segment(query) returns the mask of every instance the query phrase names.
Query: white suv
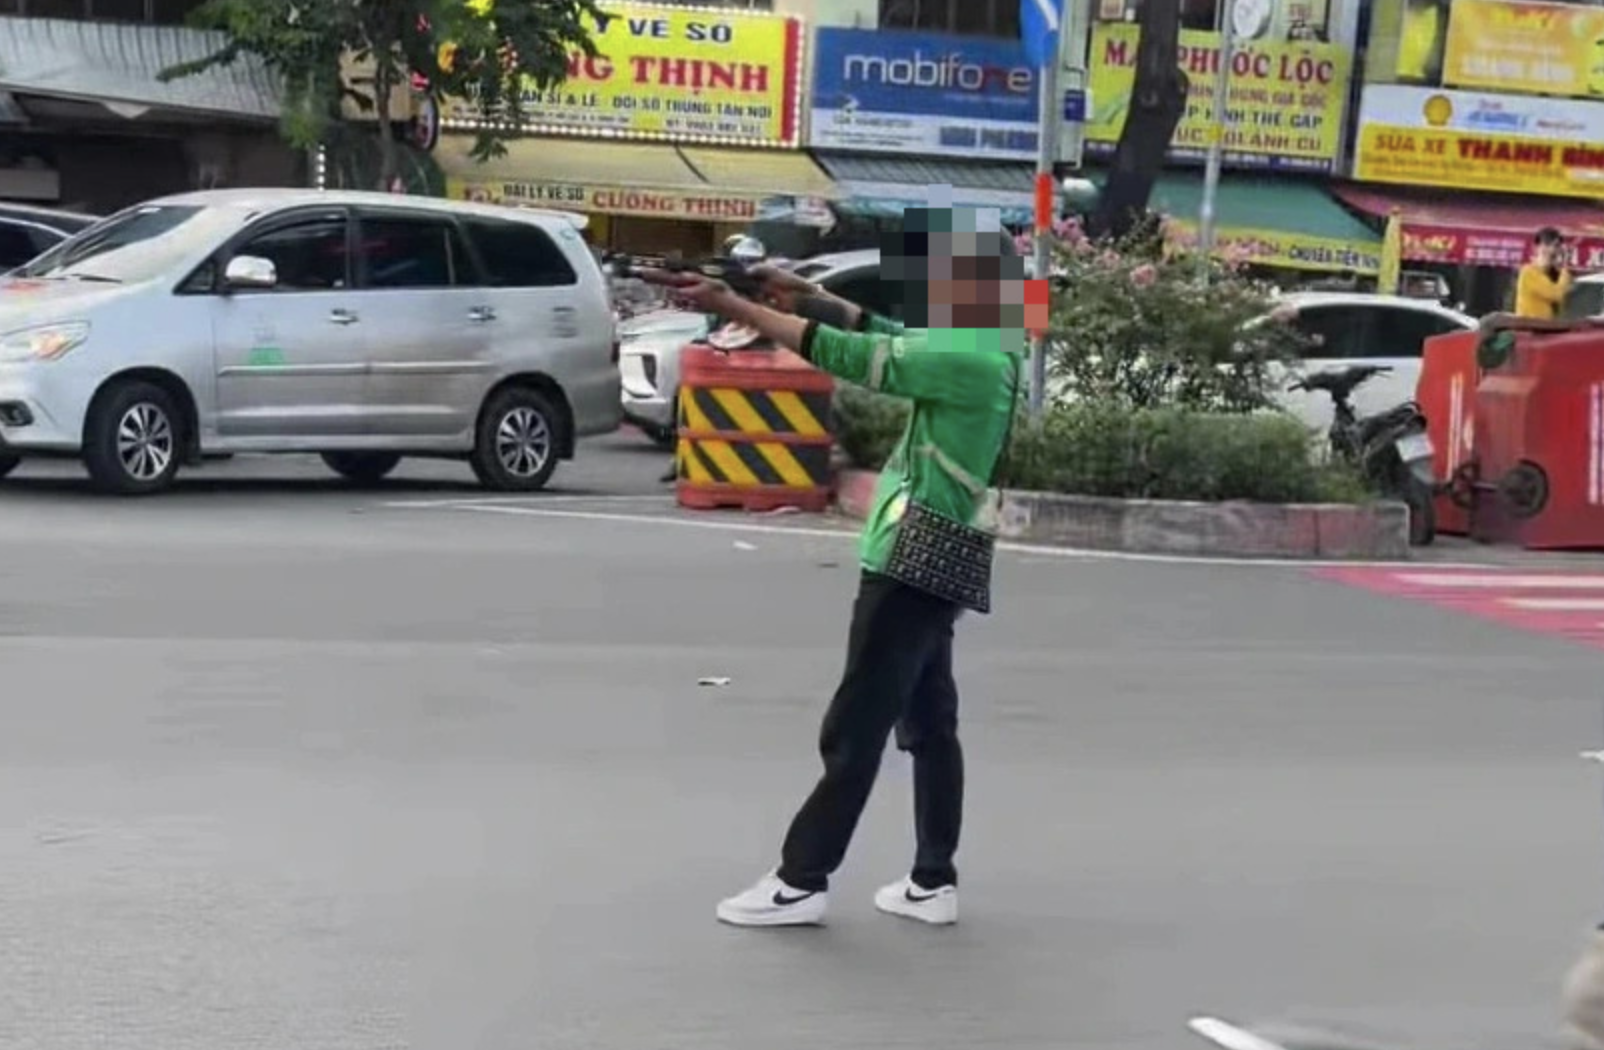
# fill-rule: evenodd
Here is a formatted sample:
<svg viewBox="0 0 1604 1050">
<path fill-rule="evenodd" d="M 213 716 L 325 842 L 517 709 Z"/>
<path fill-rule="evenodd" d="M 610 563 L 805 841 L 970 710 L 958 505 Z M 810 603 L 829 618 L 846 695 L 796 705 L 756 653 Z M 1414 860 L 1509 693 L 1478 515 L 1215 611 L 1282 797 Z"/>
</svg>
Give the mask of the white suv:
<svg viewBox="0 0 1604 1050">
<path fill-rule="evenodd" d="M 634 317 L 620 325 L 623 416 L 663 448 L 674 444 L 680 355 L 685 346 L 709 335 L 709 319 L 702 314 L 664 308 Z M 791 267 L 795 273 L 848 300 L 883 316 L 901 319 L 903 305 L 892 296 L 892 288 L 880 280 L 879 250 L 870 249 L 812 257 Z"/>
<path fill-rule="evenodd" d="M 152 493 L 169 485 L 182 464 L 207 456 L 246 452 L 320 452 L 333 471 L 365 483 L 383 478 L 405 455 L 466 459 L 487 488 L 518 491 L 540 489 L 582 436 L 615 430 L 621 419 L 615 326 L 601 270 L 582 239 L 583 217 L 372 193 L 255 189 L 195 193 L 160 199 L 110 217 L 0 281 L 0 475 L 31 455 L 78 455 L 99 488 L 126 494 Z"/>
</svg>

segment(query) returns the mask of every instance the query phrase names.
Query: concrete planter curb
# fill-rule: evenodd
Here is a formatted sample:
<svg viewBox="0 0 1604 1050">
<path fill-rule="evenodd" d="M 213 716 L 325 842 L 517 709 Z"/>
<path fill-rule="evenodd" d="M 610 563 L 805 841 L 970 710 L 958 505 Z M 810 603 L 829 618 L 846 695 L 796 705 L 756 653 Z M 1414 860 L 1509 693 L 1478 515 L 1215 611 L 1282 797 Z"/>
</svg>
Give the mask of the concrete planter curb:
<svg viewBox="0 0 1604 1050">
<path fill-rule="evenodd" d="M 1137 500 L 1011 491 L 1005 492 L 1000 537 L 1012 541 L 1073 548 L 1181 555 L 1315 559 L 1409 560 L 1408 511 L 1402 503 L 1380 502 L 1366 505 L 1222 503 Z M 837 475 L 836 506 L 842 515 L 862 519 L 870 507 L 878 473 L 846 469 Z"/>
</svg>

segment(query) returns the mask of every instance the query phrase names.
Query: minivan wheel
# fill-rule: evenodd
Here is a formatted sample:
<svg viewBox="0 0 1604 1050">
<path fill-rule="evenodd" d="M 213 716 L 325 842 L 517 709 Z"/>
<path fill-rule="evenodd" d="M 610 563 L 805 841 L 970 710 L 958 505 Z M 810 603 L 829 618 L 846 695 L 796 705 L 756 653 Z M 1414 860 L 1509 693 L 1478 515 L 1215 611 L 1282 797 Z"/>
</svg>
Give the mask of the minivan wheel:
<svg viewBox="0 0 1604 1050">
<path fill-rule="evenodd" d="M 334 472 L 355 483 L 369 485 L 377 483 L 393 472 L 403 458 L 399 454 L 376 452 L 330 452 L 322 454 L 322 459 Z"/>
<path fill-rule="evenodd" d="M 95 399 L 86 426 L 83 460 L 94 486 L 101 491 L 121 495 L 147 495 L 169 487 L 178 473 L 183 445 L 181 417 L 170 393 L 158 386 L 140 380 L 120 383 Z"/>
<path fill-rule="evenodd" d="M 14 455 L 0 455 L 0 478 L 4 478 L 14 471 L 21 464 L 21 457 Z"/>
<path fill-rule="evenodd" d="M 469 460 L 477 477 L 485 487 L 500 491 L 537 491 L 546 485 L 557 465 L 560 440 L 561 417 L 545 395 L 530 388 L 508 388 L 494 395 L 486 405 L 479 422 L 475 446 Z"/>
</svg>

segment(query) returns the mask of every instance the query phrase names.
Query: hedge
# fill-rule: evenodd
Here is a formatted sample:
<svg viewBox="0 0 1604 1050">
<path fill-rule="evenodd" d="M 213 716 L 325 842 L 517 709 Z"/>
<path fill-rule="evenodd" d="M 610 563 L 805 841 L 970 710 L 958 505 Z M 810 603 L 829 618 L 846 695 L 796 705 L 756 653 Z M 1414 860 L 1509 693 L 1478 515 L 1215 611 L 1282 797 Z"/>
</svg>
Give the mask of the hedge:
<svg viewBox="0 0 1604 1050">
<path fill-rule="evenodd" d="M 1016 423 L 1013 442 L 999 472 L 999 484 L 1015 489 L 1125 498 L 1210 501 L 1245 500 L 1260 502 L 1359 502 L 1366 498 L 1363 486 L 1349 470 L 1316 462 L 1312 435 L 1299 420 L 1280 412 L 1212 413 L 1171 408 L 1131 409 L 1108 404 L 1084 403 L 1051 408 L 1040 427 L 1030 426 L 1023 417 Z M 898 401 L 842 386 L 836 398 L 837 439 L 853 466 L 879 470 L 900 436 L 909 409 Z"/>
</svg>

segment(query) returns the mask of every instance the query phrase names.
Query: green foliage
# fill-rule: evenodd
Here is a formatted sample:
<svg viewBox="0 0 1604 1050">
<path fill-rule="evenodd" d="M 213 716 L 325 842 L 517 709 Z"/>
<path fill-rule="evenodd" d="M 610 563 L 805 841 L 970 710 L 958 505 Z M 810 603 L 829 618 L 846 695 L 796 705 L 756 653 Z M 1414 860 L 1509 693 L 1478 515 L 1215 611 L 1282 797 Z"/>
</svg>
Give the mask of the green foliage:
<svg viewBox="0 0 1604 1050">
<path fill-rule="evenodd" d="M 1039 427 L 1017 427 L 1014 446 L 1003 467 L 1003 485 L 1011 488 L 1124 498 L 1208 501 L 1243 500 L 1274 502 L 1350 501 L 1362 497 L 1362 486 L 1344 470 L 1315 462 L 1311 435 L 1298 420 L 1277 412 L 1213 413 L 1176 408 L 1132 409 L 1116 404 L 1088 402 L 1054 408 Z"/>
<path fill-rule="evenodd" d="M 1052 304 L 1051 393 L 1060 402 L 1092 400 L 1142 409 L 1172 406 L 1204 411 L 1244 412 L 1271 405 L 1278 374 L 1276 366 L 1300 350 L 1299 337 L 1289 325 L 1256 322 L 1273 312 L 1269 287 L 1243 277 L 1234 266 L 1214 264 L 1206 286 L 1199 279 L 1200 261 L 1190 256 L 1167 256 L 1150 242 L 1096 245 L 1072 232 L 1054 245 L 1055 268 L 1063 282 Z"/>
<path fill-rule="evenodd" d="M 1111 497 L 1207 501 L 1246 500 L 1262 502 L 1356 502 L 1365 499 L 1363 482 L 1344 467 L 1317 463 L 1312 445 L 1315 438 L 1297 420 L 1278 412 L 1214 413 L 1175 408 L 1136 409 L 1110 402 L 1086 402 L 1053 408 L 1038 428 L 1019 418 L 1012 443 L 999 471 L 999 484 L 1006 488 Z M 851 464 L 862 469 L 880 469 L 907 424 L 906 403 L 842 385 L 836 399 L 836 435 Z"/>
<path fill-rule="evenodd" d="M 836 389 L 833 408 L 835 439 L 852 464 L 862 469 L 877 470 L 881 468 L 900 438 L 908 420 L 910 411 L 908 402 L 877 394 L 847 383 L 839 383 Z"/>
<path fill-rule="evenodd" d="M 501 139 L 522 122 L 526 96 L 563 82 L 571 48 L 592 56 L 596 53 L 589 31 L 604 15 L 593 0 L 208 0 L 191 15 L 193 26 L 222 31 L 226 43 L 209 58 L 163 70 L 162 79 L 182 78 L 253 54 L 283 78 L 284 96 L 283 134 L 297 148 L 310 148 L 325 141 L 347 98 L 385 120 L 390 87 L 407 83 L 415 72 L 427 78 L 432 95 L 473 101 L 490 127 L 480 134 L 475 153 L 484 158 L 503 150 Z M 341 62 L 348 57 L 365 70 L 359 83 Z M 386 149 L 386 167 L 393 167 L 392 151 Z"/>
</svg>

